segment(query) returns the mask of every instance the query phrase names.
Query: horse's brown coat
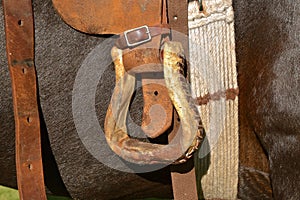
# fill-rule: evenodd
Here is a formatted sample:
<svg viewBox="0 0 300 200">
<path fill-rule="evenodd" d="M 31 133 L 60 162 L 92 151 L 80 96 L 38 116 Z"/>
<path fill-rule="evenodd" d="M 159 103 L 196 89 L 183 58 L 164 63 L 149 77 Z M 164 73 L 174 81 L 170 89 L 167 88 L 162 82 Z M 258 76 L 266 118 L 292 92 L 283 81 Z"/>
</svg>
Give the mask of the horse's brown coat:
<svg viewBox="0 0 300 200">
<path fill-rule="evenodd" d="M 244 186 L 239 189 L 241 198 L 267 198 L 264 194 L 271 198 L 271 188 L 267 183 L 271 181 L 274 199 L 299 199 L 300 183 L 300 106 L 299 98 L 300 84 L 299 36 L 300 22 L 299 18 L 300 6 L 300 0 L 275 0 L 271 1 L 265 0 L 255 0 L 253 1 L 234 1 L 236 25 L 236 40 L 240 96 L 240 136 L 241 140 L 240 165 L 240 186 Z M 266 173 L 270 173 L 270 178 L 266 177 Z M 254 179 L 259 176 L 262 178 Z"/>
</svg>

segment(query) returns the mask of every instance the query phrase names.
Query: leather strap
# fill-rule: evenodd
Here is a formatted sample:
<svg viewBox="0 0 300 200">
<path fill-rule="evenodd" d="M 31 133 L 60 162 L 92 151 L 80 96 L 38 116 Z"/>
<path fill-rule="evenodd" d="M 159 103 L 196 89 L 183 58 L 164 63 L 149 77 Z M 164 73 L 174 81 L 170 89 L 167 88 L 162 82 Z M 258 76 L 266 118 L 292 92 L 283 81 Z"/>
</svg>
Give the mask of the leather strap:
<svg viewBox="0 0 300 200">
<path fill-rule="evenodd" d="M 175 200 L 197 200 L 198 198 L 196 178 L 196 174 L 195 169 L 193 165 L 193 159 L 190 159 L 188 163 L 181 165 L 175 165 L 171 166 L 171 174 L 173 193 Z M 187 38 L 183 38 L 181 34 L 188 36 L 188 0 L 180 0 L 182 1 L 174 0 L 168 0 L 168 13 L 169 25 L 172 30 L 180 33 L 172 34 L 172 40 L 181 42 L 185 51 L 185 55 L 188 59 L 189 53 L 188 42 Z M 172 137 L 170 135 L 170 140 Z"/>
<path fill-rule="evenodd" d="M 16 157 L 17 179 L 20 198 L 21 199 L 29 200 L 46 199 L 42 161 L 41 147 L 40 124 L 37 99 L 36 73 L 34 63 L 34 28 L 33 21 L 32 0 L 3 0 L 3 4 L 5 19 L 6 42 L 6 46 L 8 61 L 12 84 L 13 101 L 15 121 L 16 145 Z"/>
<path fill-rule="evenodd" d="M 185 163 L 184 166 L 171 166 L 171 177 L 172 181 L 173 195 L 175 200 L 198 200 L 197 187 L 196 179 L 195 174 L 195 169 L 192 165 L 192 169 L 188 168 L 188 163 Z M 191 158 L 188 162 L 192 163 L 193 159 Z M 180 169 L 176 168 L 179 167 Z"/>
<path fill-rule="evenodd" d="M 195 153 L 194 156 L 187 161 L 186 163 L 178 165 L 172 165 L 170 166 L 171 174 L 172 185 L 174 200 L 197 200 L 198 198 L 197 186 L 196 173 L 194 165 L 194 159 Z M 181 123 L 176 120 L 175 120 L 174 120 L 173 127 L 173 129 L 178 130 Z M 170 134 L 169 137 L 169 141 L 171 141 L 175 136 L 175 134 Z M 177 113 L 175 111 L 174 116 L 176 116 L 173 118 L 176 119 L 179 117 Z M 175 133 L 178 131 L 173 132 Z"/>
</svg>

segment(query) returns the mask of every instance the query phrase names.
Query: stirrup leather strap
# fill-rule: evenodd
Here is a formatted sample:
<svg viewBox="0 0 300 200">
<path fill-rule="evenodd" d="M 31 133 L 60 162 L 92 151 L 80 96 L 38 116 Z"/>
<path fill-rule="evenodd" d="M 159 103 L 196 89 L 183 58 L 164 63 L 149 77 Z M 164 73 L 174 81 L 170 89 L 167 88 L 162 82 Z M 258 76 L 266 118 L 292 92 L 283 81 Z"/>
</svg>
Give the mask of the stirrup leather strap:
<svg viewBox="0 0 300 200">
<path fill-rule="evenodd" d="M 42 162 L 41 145 L 40 124 L 37 99 L 36 73 L 34 63 L 34 28 L 33 21 L 32 0 L 3 0 L 3 4 L 5 19 L 6 43 L 8 62 L 11 77 L 12 85 L 13 101 L 15 121 L 16 145 L 16 157 L 17 179 L 20 199 L 29 200 L 37 200 L 46 199 Z"/>
<path fill-rule="evenodd" d="M 155 45 L 156 41 L 151 41 L 152 36 L 156 36 L 165 34 L 169 34 L 168 31 L 163 31 L 157 27 L 152 27 L 142 26 L 124 32 L 116 42 L 116 46 L 112 51 L 112 55 L 115 62 L 116 72 L 116 88 L 114 93 L 119 93 L 119 95 L 113 95 L 111 104 L 109 107 L 106 118 L 105 127 L 105 131 L 108 143 L 115 152 L 126 160 L 136 163 L 145 164 L 170 162 L 175 159 L 171 152 L 176 155 L 176 148 L 166 148 L 160 145 L 146 144 L 129 138 L 126 132 L 127 131 L 125 123 L 130 100 L 133 92 L 134 82 L 134 77 L 126 73 L 127 70 L 133 69 L 133 67 L 129 67 L 125 64 L 126 69 L 125 70 L 123 62 L 132 63 L 136 63 L 133 61 L 130 62 L 126 61 L 126 57 L 135 60 L 135 57 L 126 56 L 126 52 L 122 57 L 122 49 L 130 48 L 133 52 L 138 50 L 133 49 L 142 44 L 149 42 Z M 187 167 L 171 167 L 174 196 L 175 199 L 198 199 L 197 193 L 195 172 L 193 168 L 189 168 L 188 173 L 181 174 L 179 171 Z M 181 11 L 183 10 L 187 10 L 187 2 L 172 2 L 177 5 L 174 7 L 169 7 L 169 16 L 167 17 L 166 9 L 163 9 L 162 20 L 162 25 L 169 18 L 170 22 L 171 34 L 172 30 L 187 34 L 187 13 Z M 197 147 L 203 138 L 203 133 L 199 134 L 200 139 L 198 145 L 193 144 Z M 188 50 L 187 39 L 184 44 L 185 50 Z M 172 39 L 182 39 L 175 36 L 170 35 Z M 162 4 L 166 6 L 166 1 L 164 0 Z M 181 9 L 179 9 L 178 4 L 181 4 Z M 113 109 L 117 107 L 121 110 Z M 177 137 L 172 134 L 171 133 L 172 137 Z M 180 14 L 176 13 L 180 10 Z M 171 5 L 173 3 L 167 2 Z M 130 91 L 127 90 L 131 87 Z"/>
</svg>

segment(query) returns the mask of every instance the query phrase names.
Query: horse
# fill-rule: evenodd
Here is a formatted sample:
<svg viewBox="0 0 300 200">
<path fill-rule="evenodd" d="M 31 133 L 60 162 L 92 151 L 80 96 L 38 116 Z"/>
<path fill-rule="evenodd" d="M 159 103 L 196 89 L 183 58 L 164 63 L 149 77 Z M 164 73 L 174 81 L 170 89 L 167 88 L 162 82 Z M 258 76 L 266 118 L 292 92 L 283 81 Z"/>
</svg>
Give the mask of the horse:
<svg viewBox="0 0 300 200">
<path fill-rule="evenodd" d="M 300 22 L 298 18 L 300 0 L 293 0 L 244 0 L 238 1 L 234 0 L 236 45 L 239 91 L 239 107 L 240 145 L 238 198 L 245 199 L 300 199 L 300 193 L 300 137 L 299 78 L 299 32 Z M 89 35 L 77 31 L 65 24 L 55 11 L 50 0 L 42 0 L 33 2 L 35 21 L 35 55 L 38 80 L 39 106 L 41 121 L 42 147 L 45 182 L 47 193 L 62 196 L 67 196 L 77 199 L 134 199 L 151 197 L 164 198 L 172 198 L 171 180 L 169 166 L 153 172 L 133 173 L 116 170 L 109 167 L 100 162 L 87 150 L 78 134 L 73 120 L 72 109 L 72 92 L 77 72 L 90 51 L 107 40 L 108 36 Z M 1 172 L 0 184 L 17 189 L 15 163 L 15 143 L 13 109 L 11 87 L 5 52 L 5 44 L 2 42 L 0 46 L 1 71 L 0 76 L 0 163 Z M 112 64 L 105 67 L 104 74 L 99 81 L 96 92 L 95 101 L 97 117 L 102 128 L 114 85 L 114 69 Z M 141 115 L 142 98 L 137 93 L 137 97 L 133 100 L 130 111 L 133 120 L 138 120 Z M 5 42 L 2 7 L 0 11 L 0 39 Z M 109 58 L 111 46 L 100 49 Z M 100 65 L 95 60 L 93 65 Z"/>
<path fill-rule="evenodd" d="M 264 176 L 267 172 L 269 175 L 274 199 L 299 199 L 299 172 L 300 162 L 299 158 L 300 152 L 300 134 L 299 129 L 300 125 L 299 92 L 300 83 L 299 68 L 299 29 L 299 21 L 296 16 L 299 14 L 299 8 L 295 5 L 299 5 L 299 1 L 265 1 L 234 1 L 234 6 L 236 10 L 236 32 L 237 64 L 240 95 L 239 120 L 240 118 L 240 143 L 241 147 L 240 160 L 240 177 L 244 177 L 245 179 L 240 180 L 240 185 L 246 184 L 243 189 L 239 189 L 241 197 L 246 195 L 247 188 L 260 184 L 250 181 L 256 179 L 251 175 Z M 265 190 L 264 186 L 257 190 Z"/>
</svg>

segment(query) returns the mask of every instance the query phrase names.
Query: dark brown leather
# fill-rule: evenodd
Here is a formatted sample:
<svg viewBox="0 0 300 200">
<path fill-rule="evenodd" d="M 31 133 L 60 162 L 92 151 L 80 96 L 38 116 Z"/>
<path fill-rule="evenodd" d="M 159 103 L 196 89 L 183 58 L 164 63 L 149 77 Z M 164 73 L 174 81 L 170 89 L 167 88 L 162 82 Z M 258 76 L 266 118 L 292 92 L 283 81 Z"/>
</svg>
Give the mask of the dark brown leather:
<svg viewBox="0 0 300 200">
<path fill-rule="evenodd" d="M 192 157 L 186 163 L 178 165 L 170 165 L 173 194 L 175 200 L 196 200 L 198 199 L 196 174 L 194 164 L 194 157 Z M 174 113 L 173 130 L 179 130 L 180 124 L 179 118 L 178 114 L 177 114 L 174 109 Z M 170 134 L 168 139 L 169 141 L 173 140 L 177 133 L 178 134 L 182 134 L 182 132 L 179 132 L 175 131 Z"/>
<path fill-rule="evenodd" d="M 167 0 L 168 2 L 168 16 L 169 22 L 168 20 L 169 25 L 172 29 L 182 33 L 188 35 L 188 7 L 187 9 L 188 4 L 188 0 L 181 0 L 180 2 L 177 0 Z"/>
<path fill-rule="evenodd" d="M 37 200 L 46 199 L 43 171 L 41 149 L 40 125 L 37 98 L 36 75 L 34 63 L 34 28 L 33 23 L 32 0 L 3 0 L 3 4 L 5 19 L 6 42 L 8 62 L 12 84 L 13 100 L 15 121 L 16 141 L 16 157 L 17 177 L 20 199 L 31 200 Z"/>
<path fill-rule="evenodd" d="M 188 0 L 180 0 L 182 1 L 174 0 L 168 0 L 168 13 L 169 25 L 172 30 L 172 40 L 181 42 L 185 51 L 185 55 L 188 59 L 189 54 L 188 41 L 187 37 L 182 36 L 184 35 L 188 36 Z M 171 166 L 171 172 L 172 184 L 174 199 L 179 200 L 197 200 L 198 198 L 196 179 L 196 174 L 194 166 L 187 170 L 187 164 L 184 166 Z M 192 160 L 190 160 L 189 163 L 193 164 Z M 173 32 L 176 31 L 176 33 Z"/>
</svg>

